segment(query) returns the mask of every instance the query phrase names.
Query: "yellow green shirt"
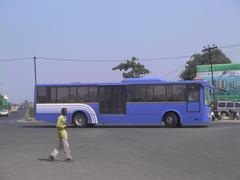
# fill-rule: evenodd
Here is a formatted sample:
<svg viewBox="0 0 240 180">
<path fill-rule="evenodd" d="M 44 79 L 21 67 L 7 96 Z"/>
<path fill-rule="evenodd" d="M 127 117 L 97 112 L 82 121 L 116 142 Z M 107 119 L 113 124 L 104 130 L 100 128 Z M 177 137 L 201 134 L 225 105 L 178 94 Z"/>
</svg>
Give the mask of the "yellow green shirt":
<svg viewBox="0 0 240 180">
<path fill-rule="evenodd" d="M 68 139 L 68 135 L 65 127 L 67 125 L 66 122 L 66 116 L 60 115 L 57 120 L 56 126 L 57 128 L 57 132 L 58 138 L 61 138 Z"/>
</svg>

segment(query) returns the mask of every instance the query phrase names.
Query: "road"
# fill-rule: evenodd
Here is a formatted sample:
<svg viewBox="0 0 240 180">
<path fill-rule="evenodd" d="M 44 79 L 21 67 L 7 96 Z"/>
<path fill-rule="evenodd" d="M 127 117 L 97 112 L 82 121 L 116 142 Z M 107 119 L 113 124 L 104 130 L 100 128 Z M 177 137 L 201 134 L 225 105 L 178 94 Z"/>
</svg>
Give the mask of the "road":
<svg viewBox="0 0 240 180">
<path fill-rule="evenodd" d="M 23 106 L 25 108 L 21 109 L 20 109 L 16 112 L 10 112 L 8 117 L 4 116 L 0 117 L 0 123 L 14 123 L 20 120 L 24 120 L 27 112 L 29 108 L 29 104 L 28 103 L 24 103 Z"/>
<path fill-rule="evenodd" d="M 132 127 L 116 126 L 88 128 L 69 128 L 70 146 L 74 160 L 72 163 L 65 162 L 62 154 L 58 157 L 57 161 L 53 162 L 47 161 L 48 155 L 57 143 L 55 125 L 44 123 L 0 123 L 0 174 L 1 180 L 25 180 L 29 179 L 40 180 L 74 180 L 78 179 L 89 180 L 97 180 L 101 179 L 106 180 L 156 180 L 160 179 L 165 180 L 240 180 L 240 123 L 226 123 L 216 122 L 205 128 L 183 128 L 169 129 L 161 127 Z"/>
</svg>

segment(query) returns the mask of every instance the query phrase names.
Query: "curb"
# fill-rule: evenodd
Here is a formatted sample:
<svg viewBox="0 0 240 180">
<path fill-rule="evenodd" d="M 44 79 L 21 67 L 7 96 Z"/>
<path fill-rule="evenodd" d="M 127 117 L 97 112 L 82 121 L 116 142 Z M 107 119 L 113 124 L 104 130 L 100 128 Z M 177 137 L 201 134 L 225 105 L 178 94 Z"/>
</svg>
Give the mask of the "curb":
<svg viewBox="0 0 240 180">
<path fill-rule="evenodd" d="M 16 121 L 19 122 L 28 122 L 35 123 L 39 121 L 37 121 L 33 118 L 28 118 L 26 119 L 21 119 Z"/>
<path fill-rule="evenodd" d="M 212 121 L 212 123 L 240 123 L 240 120 L 215 120 L 217 121 Z"/>
</svg>

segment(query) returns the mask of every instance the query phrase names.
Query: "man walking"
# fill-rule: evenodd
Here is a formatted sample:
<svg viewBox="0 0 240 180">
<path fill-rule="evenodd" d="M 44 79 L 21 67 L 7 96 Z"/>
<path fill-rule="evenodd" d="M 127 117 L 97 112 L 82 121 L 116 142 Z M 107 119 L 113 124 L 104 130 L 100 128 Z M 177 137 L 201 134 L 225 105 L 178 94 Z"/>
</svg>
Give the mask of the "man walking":
<svg viewBox="0 0 240 180">
<path fill-rule="evenodd" d="M 65 161 L 73 161 L 71 155 L 70 156 L 70 151 L 68 142 L 68 138 L 67 129 L 66 131 L 67 125 L 66 121 L 67 109 L 62 107 L 61 114 L 57 119 L 56 128 L 57 126 L 57 133 L 59 140 L 59 144 L 52 152 L 49 157 L 49 160 L 53 161 L 62 149 L 64 151 L 65 159 Z"/>
</svg>

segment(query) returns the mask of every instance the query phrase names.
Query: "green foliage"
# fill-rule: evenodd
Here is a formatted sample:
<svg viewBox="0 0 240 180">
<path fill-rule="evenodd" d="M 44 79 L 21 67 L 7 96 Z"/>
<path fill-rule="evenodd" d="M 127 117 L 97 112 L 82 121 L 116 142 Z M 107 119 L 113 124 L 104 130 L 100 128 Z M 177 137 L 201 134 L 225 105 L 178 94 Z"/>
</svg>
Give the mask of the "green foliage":
<svg viewBox="0 0 240 180">
<path fill-rule="evenodd" d="M 191 80 L 195 78 L 196 76 L 196 66 L 199 65 L 206 65 L 210 64 L 209 58 L 210 60 L 210 54 L 208 53 L 205 53 L 201 54 L 194 54 L 192 55 L 190 60 L 188 60 L 185 66 L 185 69 L 183 70 L 179 76 L 180 79 L 187 80 Z M 220 49 L 216 49 L 211 52 L 212 54 L 212 64 L 226 64 L 231 63 L 231 60 L 227 57 L 226 56 Z"/>
<path fill-rule="evenodd" d="M 146 67 L 138 62 L 135 61 L 139 60 L 135 57 L 132 57 L 131 60 L 127 60 L 127 62 L 125 63 L 121 63 L 118 65 L 112 68 L 113 71 L 117 70 L 121 71 L 125 71 L 122 74 L 124 78 L 139 78 L 144 76 L 150 73 L 150 71 L 149 70 L 145 68 Z"/>
<path fill-rule="evenodd" d="M 29 109 L 29 117 L 32 118 L 34 117 L 34 107 L 32 105 Z"/>
</svg>

